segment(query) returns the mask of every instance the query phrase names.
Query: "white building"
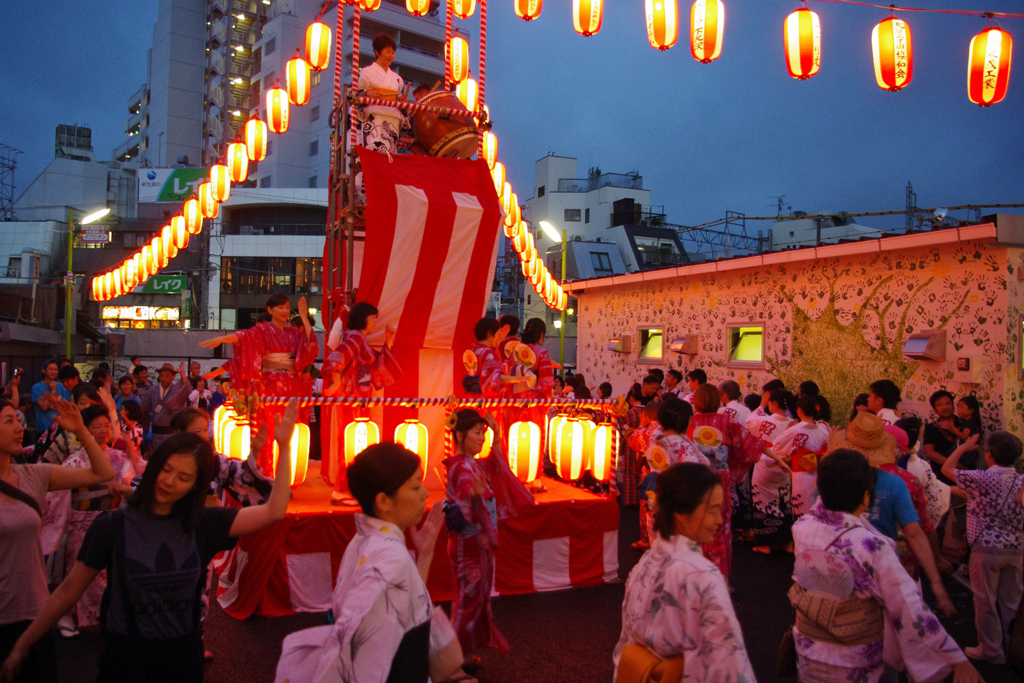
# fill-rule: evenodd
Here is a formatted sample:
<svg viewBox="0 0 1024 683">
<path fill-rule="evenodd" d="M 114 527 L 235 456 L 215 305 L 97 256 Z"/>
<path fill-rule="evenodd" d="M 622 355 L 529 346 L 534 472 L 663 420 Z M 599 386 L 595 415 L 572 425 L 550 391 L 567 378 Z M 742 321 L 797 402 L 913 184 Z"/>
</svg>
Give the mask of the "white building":
<svg viewBox="0 0 1024 683">
<path fill-rule="evenodd" d="M 769 251 L 780 251 L 821 244 L 836 244 L 841 240 L 857 240 L 863 237 L 877 239 L 881 234 L 878 229 L 858 224 L 851 218 L 847 218 L 841 215 L 801 218 L 773 222 Z"/>
</svg>

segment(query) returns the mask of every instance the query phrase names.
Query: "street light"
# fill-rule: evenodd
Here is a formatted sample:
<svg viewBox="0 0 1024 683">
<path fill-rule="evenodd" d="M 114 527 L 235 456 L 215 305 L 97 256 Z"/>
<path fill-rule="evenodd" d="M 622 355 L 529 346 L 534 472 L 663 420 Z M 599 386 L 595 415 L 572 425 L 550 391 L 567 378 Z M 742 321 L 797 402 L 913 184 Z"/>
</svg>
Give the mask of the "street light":
<svg viewBox="0 0 1024 683">
<path fill-rule="evenodd" d="M 66 358 L 72 359 L 72 297 L 74 286 L 73 261 L 74 223 L 74 213 L 77 209 L 68 206 L 68 233 L 67 256 L 67 268 L 65 280 L 65 328 Z M 109 206 L 87 213 L 80 221 L 80 225 L 85 225 L 93 223 L 108 215 L 110 211 Z"/>
<path fill-rule="evenodd" d="M 565 308 L 560 312 L 560 319 L 555 322 L 555 328 L 559 330 L 560 340 L 560 346 L 559 363 L 562 367 L 564 373 L 565 329 Z M 567 230 L 563 229 L 561 237 L 561 275 L 560 284 L 564 284 L 566 280 L 566 260 L 567 238 Z M 557 243 L 559 240 L 558 232 L 550 222 L 540 220 L 539 225 L 547 237 Z"/>
</svg>

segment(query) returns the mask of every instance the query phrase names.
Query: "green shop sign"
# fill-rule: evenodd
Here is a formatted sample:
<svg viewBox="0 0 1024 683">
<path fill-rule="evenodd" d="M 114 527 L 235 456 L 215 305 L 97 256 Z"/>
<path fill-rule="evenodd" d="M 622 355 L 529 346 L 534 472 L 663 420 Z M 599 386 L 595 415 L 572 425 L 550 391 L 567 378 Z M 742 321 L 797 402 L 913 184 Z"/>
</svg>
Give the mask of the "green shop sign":
<svg viewBox="0 0 1024 683">
<path fill-rule="evenodd" d="M 135 288 L 135 293 L 178 294 L 187 290 L 187 277 L 183 274 L 169 274 L 167 275 L 156 275 L 152 276 L 143 284 Z"/>
</svg>

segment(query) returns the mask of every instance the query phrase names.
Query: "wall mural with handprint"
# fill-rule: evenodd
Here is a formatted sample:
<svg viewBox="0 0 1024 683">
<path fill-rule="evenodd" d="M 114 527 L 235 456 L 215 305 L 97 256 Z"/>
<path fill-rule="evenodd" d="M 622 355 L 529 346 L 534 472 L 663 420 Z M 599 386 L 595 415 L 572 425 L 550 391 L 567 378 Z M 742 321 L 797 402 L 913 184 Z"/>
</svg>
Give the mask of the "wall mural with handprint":
<svg viewBox="0 0 1024 683">
<path fill-rule="evenodd" d="M 612 337 L 635 334 L 641 326 L 663 326 L 667 340 L 698 333 L 701 347 L 697 357 L 666 352 L 664 367 L 706 370 L 710 381 L 738 380 L 744 393 L 757 392 L 770 377 L 780 377 L 793 391 L 802 380 L 814 379 L 833 407 L 833 424 L 842 423 L 851 410 L 854 397 L 876 379 L 890 378 L 902 388 L 901 412 L 929 417 L 928 395 L 942 387 L 959 396 L 975 392 L 983 407 L 985 430 L 1008 428 L 1019 432 L 1024 396 L 1019 374 L 1020 314 L 1024 312 L 1024 283 L 1017 282 L 1015 271 L 1024 267 L 1022 250 L 987 247 L 988 239 L 909 249 L 796 262 L 623 285 L 590 288 L 579 297 L 578 370 L 595 383 L 608 379 L 621 394 L 651 366 L 637 362 L 637 353 L 621 354 L 607 350 Z M 763 326 L 763 368 L 734 368 L 727 363 L 728 327 L 743 321 Z M 945 329 L 948 347 L 945 361 L 917 361 L 903 358 L 903 343 L 916 331 Z M 956 382 L 956 358 L 968 357 L 982 368 L 980 383 Z"/>
</svg>

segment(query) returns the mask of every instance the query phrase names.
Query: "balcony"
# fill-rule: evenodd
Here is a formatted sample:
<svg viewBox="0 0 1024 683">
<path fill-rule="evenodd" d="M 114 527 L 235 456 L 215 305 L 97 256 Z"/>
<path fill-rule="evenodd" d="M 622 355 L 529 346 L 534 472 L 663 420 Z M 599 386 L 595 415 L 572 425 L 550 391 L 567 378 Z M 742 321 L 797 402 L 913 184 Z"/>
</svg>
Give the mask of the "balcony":
<svg viewBox="0 0 1024 683">
<path fill-rule="evenodd" d="M 636 190 L 643 190 L 642 176 L 635 174 L 604 173 L 598 176 L 579 179 L 559 179 L 557 192 L 570 193 L 586 193 L 604 187 L 612 187 Z"/>
<path fill-rule="evenodd" d="M 222 235 L 232 235 L 247 236 L 251 235 L 266 236 L 322 236 L 326 234 L 326 223 L 283 223 L 256 225 L 233 222 L 223 222 L 221 226 Z"/>
</svg>

